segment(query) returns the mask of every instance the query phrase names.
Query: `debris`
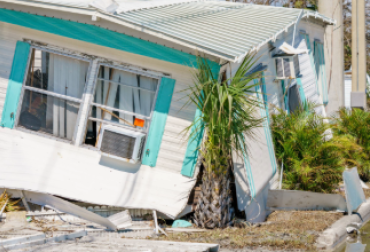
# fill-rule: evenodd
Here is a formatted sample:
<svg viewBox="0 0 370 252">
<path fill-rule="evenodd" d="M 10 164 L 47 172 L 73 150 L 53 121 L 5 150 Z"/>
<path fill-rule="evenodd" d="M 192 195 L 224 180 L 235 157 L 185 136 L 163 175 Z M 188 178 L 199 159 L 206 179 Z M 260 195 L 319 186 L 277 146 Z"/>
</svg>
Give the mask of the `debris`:
<svg viewBox="0 0 370 252">
<path fill-rule="evenodd" d="M 190 222 L 183 220 L 175 220 L 173 223 L 172 228 L 183 228 L 192 227 L 192 224 Z"/>
<path fill-rule="evenodd" d="M 158 224 L 157 215 L 155 210 L 153 210 L 153 218 L 155 225 L 155 233 L 158 234 L 159 233 L 158 230 L 159 232 L 158 226 L 159 228 Z"/>
<path fill-rule="evenodd" d="M 124 229 L 132 226 L 132 219 L 129 211 L 127 210 L 110 216 L 108 219 L 109 220 L 115 225 L 116 225 L 118 231 L 119 230 Z"/>
<path fill-rule="evenodd" d="M 355 235 L 359 234 L 359 230 L 357 228 L 350 226 L 349 226 L 345 229 L 347 230 L 347 234 L 355 234 Z"/>
<path fill-rule="evenodd" d="M 46 194 L 39 193 L 28 191 L 23 191 L 24 194 L 27 201 L 37 205 L 46 206 L 55 210 L 67 213 L 75 216 L 79 218 L 83 219 L 99 224 L 112 230 L 116 230 L 117 226 L 108 219 L 100 216 L 83 208 L 69 202 L 65 200 Z"/>
<path fill-rule="evenodd" d="M 26 213 L 25 211 L 21 211 L 19 212 L 11 212 L 7 213 L 7 218 L 6 222 L 2 227 L 1 225 L 0 231 L 5 231 L 14 229 L 18 229 L 23 228 L 28 226 L 28 224 L 26 220 Z"/>
<path fill-rule="evenodd" d="M 31 210 L 26 199 L 22 190 L 19 191 L 22 197 L 21 198 L 24 206 L 29 213 Z"/>
<path fill-rule="evenodd" d="M 366 200 L 365 196 L 357 170 L 357 167 L 355 167 L 350 170 L 347 170 L 343 172 L 343 178 L 345 185 L 345 192 L 348 211 L 348 214 L 351 215 L 353 211 L 356 211 Z"/>
<path fill-rule="evenodd" d="M 67 240 L 71 240 L 82 237 L 87 235 L 87 232 L 84 230 L 79 230 L 81 231 L 77 231 L 70 234 L 57 236 L 46 238 L 45 234 L 41 235 L 29 236 L 22 237 L 14 239 L 11 239 L 3 241 L 5 243 L 9 245 L 3 245 L 3 246 L 6 250 L 6 251 L 23 249 L 27 248 L 31 248 L 33 246 L 41 245 L 49 243 L 61 242 Z"/>
<path fill-rule="evenodd" d="M 366 244 L 356 243 L 348 243 L 346 244 L 346 248 L 345 252 L 364 252 L 366 247 Z"/>
<path fill-rule="evenodd" d="M 3 212 L 21 211 L 23 208 L 17 205 L 21 200 L 21 199 L 13 201 L 12 199 L 11 201 L 11 194 L 8 194 L 6 190 L 5 190 L 1 193 L 0 198 L 0 206 L 2 206 L 0 212 L 0 217 Z"/>
</svg>

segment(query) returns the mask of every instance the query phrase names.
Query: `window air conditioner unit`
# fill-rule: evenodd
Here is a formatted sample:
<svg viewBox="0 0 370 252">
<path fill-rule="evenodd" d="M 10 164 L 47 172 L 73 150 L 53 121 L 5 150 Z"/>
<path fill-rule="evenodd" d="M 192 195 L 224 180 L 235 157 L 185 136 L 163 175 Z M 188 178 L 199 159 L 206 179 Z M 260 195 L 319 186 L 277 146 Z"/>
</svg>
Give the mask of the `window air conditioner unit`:
<svg viewBox="0 0 370 252">
<path fill-rule="evenodd" d="M 114 126 L 108 125 L 103 125 L 99 138 L 98 146 L 103 156 L 107 156 L 116 159 L 135 164 L 140 160 L 142 155 L 142 151 L 145 139 L 145 134 L 143 133 L 132 131 L 122 128 Z"/>
<path fill-rule="evenodd" d="M 276 79 L 294 79 L 299 77 L 300 73 L 300 69 L 299 64 L 298 55 L 278 55 L 274 56 L 276 68 Z"/>
</svg>

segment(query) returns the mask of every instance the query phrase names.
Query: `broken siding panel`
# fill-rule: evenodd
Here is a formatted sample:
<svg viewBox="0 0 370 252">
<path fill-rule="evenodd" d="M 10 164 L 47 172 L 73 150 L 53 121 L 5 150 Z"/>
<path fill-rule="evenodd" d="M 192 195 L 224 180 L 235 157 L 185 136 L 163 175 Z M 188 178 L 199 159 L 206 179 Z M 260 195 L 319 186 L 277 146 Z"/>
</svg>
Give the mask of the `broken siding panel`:
<svg viewBox="0 0 370 252">
<path fill-rule="evenodd" d="M 316 112 L 321 115 L 325 115 L 325 110 L 322 105 L 323 103 L 321 98 L 318 94 L 316 88 L 315 71 L 312 67 L 310 60 L 309 54 L 299 54 L 299 59 L 301 78 L 303 86 L 304 91 L 308 102 L 311 102 L 320 105 L 315 108 Z M 307 49 L 307 45 L 305 39 L 300 35 L 300 31 L 305 32 L 309 35 L 310 40 L 311 48 L 313 48 L 313 44 L 314 38 L 319 39 L 323 39 L 324 33 L 324 27 L 313 23 L 304 21 L 302 20 L 298 26 L 295 36 L 295 43 L 294 47 L 301 49 Z M 293 34 L 293 26 L 285 35 L 285 40 L 288 44 L 292 44 Z M 297 81 L 293 80 L 290 85 L 295 85 Z"/>
<path fill-rule="evenodd" d="M 183 178 L 180 173 L 170 173 L 163 170 L 145 166 L 137 167 L 133 166 L 124 168 L 116 167 L 112 164 L 100 159 L 100 154 L 95 152 L 63 143 L 14 130 L 6 129 L 0 129 L 0 138 L 11 144 L 7 145 L 0 144 L 0 174 L 0 187 L 22 189 L 51 193 L 69 198 L 97 204 L 103 204 L 133 208 L 155 209 L 174 216 L 181 211 L 187 202 L 186 195 L 190 193 L 193 184 L 189 179 Z M 65 187 L 67 181 L 69 186 Z"/>
</svg>

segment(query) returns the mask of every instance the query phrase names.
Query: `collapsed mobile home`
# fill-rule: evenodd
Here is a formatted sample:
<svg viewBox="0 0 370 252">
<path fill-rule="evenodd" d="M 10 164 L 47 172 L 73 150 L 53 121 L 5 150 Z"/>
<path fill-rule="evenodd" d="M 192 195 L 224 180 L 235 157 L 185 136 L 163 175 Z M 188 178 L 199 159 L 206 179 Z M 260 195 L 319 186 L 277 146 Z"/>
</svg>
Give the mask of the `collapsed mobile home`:
<svg viewBox="0 0 370 252">
<path fill-rule="evenodd" d="M 266 106 L 259 111 L 266 119 L 264 126 L 256 130 L 257 141 L 249 142 L 248 156 L 235 155 L 234 162 L 238 208 L 246 213 L 247 220 L 264 220 L 266 195 L 277 176 L 277 166 L 267 116 L 278 108 L 292 111 L 306 100 L 322 104 L 317 110 L 325 115 L 325 106 L 328 102 L 325 63 L 324 29 L 335 22 L 317 13 L 306 10 L 250 5 L 229 2 L 180 0 L 168 1 L 140 1 L 42 0 L 36 1 L 0 0 L 0 188 L 32 191 L 50 194 L 88 203 L 136 209 L 149 209 L 158 211 L 173 219 L 179 216 L 186 206 L 200 168 L 200 162 L 197 148 L 202 139 L 187 140 L 182 133 L 200 112 L 193 106 L 184 107 L 184 90 L 193 84 L 193 73 L 197 67 L 196 55 L 200 53 L 208 62 L 215 74 L 231 77 L 247 53 L 256 52 L 258 60 L 255 68 L 265 70 L 261 80 L 262 99 Z"/>
</svg>

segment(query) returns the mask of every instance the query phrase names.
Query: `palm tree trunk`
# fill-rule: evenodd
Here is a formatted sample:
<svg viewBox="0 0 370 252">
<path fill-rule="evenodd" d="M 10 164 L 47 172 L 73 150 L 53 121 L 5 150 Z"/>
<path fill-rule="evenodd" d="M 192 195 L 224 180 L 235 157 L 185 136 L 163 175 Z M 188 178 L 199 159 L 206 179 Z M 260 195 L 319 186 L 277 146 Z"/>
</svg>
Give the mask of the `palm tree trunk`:
<svg viewBox="0 0 370 252">
<path fill-rule="evenodd" d="M 203 182 L 201 188 L 201 192 L 199 196 L 196 208 L 194 215 L 194 220 L 195 224 L 199 227 L 212 229 L 215 228 L 224 228 L 233 224 L 235 212 L 233 205 L 233 199 L 232 192 L 230 186 L 232 182 L 231 180 L 232 176 L 230 176 L 230 167 L 225 175 L 217 175 L 213 173 L 209 173 L 205 172 L 203 175 Z"/>
</svg>

